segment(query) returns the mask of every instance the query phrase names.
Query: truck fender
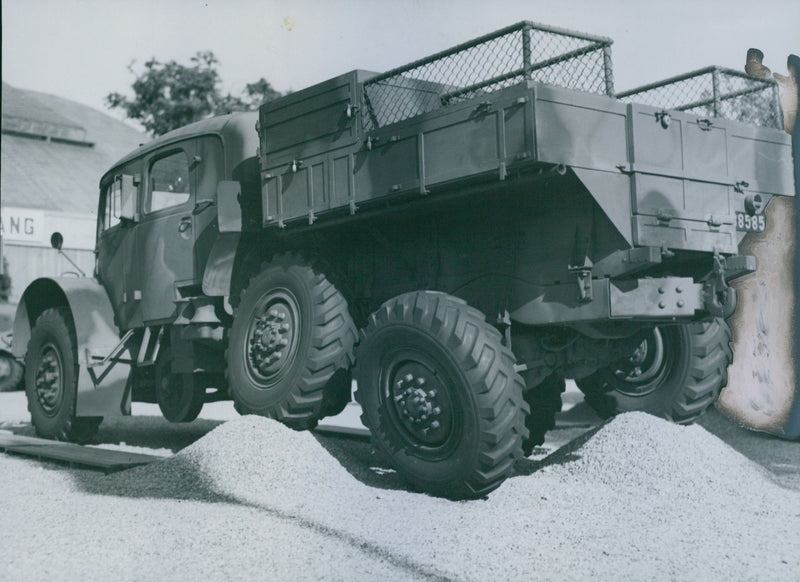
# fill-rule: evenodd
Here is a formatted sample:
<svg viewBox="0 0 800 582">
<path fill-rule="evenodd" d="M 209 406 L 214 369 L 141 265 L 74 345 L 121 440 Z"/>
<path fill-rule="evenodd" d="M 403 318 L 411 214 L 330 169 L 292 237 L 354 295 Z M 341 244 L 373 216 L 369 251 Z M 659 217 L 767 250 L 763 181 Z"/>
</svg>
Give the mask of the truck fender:
<svg viewBox="0 0 800 582">
<path fill-rule="evenodd" d="M 203 275 L 202 289 L 206 296 L 228 296 L 230 292 L 233 269 L 240 238 L 240 232 L 229 232 L 220 234 L 213 246 L 209 255 Z"/>
<path fill-rule="evenodd" d="M 76 401 L 76 416 L 91 416 L 104 417 L 130 414 L 130 394 L 125 391 L 131 364 L 117 362 L 97 384 L 93 380 L 88 367 L 91 356 L 106 355 L 120 343 L 119 329 L 114 322 L 113 308 L 105 290 L 96 280 L 88 278 L 61 277 L 37 279 L 28 286 L 19 302 L 14 322 L 12 352 L 17 357 L 24 357 L 36 319 L 46 309 L 65 306 L 70 310 L 74 324 L 78 351 L 78 391 Z M 132 359 L 124 351 L 120 356 L 125 359 Z M 100 375 L 101 370 L 96 370 L 96 376 Z"/>
</svg>

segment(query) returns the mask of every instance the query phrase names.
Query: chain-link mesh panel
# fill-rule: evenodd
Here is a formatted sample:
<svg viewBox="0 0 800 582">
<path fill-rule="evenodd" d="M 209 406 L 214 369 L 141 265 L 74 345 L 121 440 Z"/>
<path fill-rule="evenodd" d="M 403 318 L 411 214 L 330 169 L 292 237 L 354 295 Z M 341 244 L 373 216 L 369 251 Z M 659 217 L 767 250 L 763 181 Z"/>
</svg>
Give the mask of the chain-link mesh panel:
<svg viewBox="0 0 800 582">
<path fill-rule="evenodd" d="M 455 103 L 514 85 L 525 79 L 593 93 L 614 94 L 610 57 L 611 40 L 535 24 L 523 22 L 375 77 L 364 83 L 364 125 L 368 131 Z"/>
<path fill-rule="evenodd" d="M 782 128 L 782 118 L 778 99 L 777 84 L 773 81 L 751 77 L 734 70 L 715 67 L 710 67 L 690 73 L 621 93 L 616 96 L 622 101 L 684 111 L 703 117 L 718 117 L 766 127 Z"/>
</svg>

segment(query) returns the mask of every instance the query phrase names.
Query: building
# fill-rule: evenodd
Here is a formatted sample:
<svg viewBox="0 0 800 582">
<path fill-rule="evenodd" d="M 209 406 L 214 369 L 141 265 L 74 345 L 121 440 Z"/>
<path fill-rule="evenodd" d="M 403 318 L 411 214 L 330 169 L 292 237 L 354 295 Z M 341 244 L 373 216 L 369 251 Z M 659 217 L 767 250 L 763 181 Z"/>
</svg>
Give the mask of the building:
<svg viewBox="0 0 800 582">
<path fill-rule="evenodd" d="M 100 177 L 113 163 L 147 139 L 145 134 L 106 114 L 81 104 L 49 94 L 19 89 L 2 82 L 2 132 L 0 178 L 0 221 L 2 225 L 2 251 L 12 283 L 10 301 L 16 302 L 29 282 L 40 276 L 79 275 L 79 270 L 91 276 L 94 266 L 95 221 Z M 50 236 L 56 230 L 63 235 L 65 253 L 78 265 L 77 269 L 50 247 Z"/>
</svg>

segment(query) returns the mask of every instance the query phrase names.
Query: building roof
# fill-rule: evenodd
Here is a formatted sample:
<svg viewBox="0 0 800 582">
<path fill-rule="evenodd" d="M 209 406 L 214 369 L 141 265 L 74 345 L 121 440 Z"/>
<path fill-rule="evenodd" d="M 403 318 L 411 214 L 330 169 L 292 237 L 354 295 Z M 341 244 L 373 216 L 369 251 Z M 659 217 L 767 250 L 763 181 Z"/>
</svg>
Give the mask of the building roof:
<svg viewBox="0 0 800 582">
<path fill-rule="evenodd" d="M 97 204 L 98 184 L 102 175 L 113 163 L 148 139 L 145 134 L 102 112 L 67 99 L 44 93 L 19 89 L 2 83 L 2 133 L 0 147 L 0 193 L 3 205 L 82 213 L 95 213 Z"/>
</svg>

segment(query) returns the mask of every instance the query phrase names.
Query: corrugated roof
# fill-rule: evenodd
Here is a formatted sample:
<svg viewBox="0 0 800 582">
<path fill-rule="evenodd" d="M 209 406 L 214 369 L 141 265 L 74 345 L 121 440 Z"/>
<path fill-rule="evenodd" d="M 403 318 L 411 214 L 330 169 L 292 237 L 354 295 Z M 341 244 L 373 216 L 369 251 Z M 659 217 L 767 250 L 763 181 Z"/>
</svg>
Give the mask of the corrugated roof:
<svg viewBox="0 0 800 582">
<path fill-rule="evenodd" d="M 0 145 L 0 193 L 3 205 L 54 210 L 68 212 L 92 213 L 96 211 L 99 179 L 113 163 L 148 139 L 145 134 L 102 112 L 76 102 L 49 94 L 15 88 L 2 83 L 2 111 L 5 124 Z M 41 137 L 22 137 L 22 133 L 30 135 L 40 131 Z M 50 133 L 51 140 L 42 139 Z M 29 125 L 16 120 L 28 120 Z M 28 127 L 32 131 L 17 131 Z"/>
</svg>

